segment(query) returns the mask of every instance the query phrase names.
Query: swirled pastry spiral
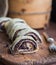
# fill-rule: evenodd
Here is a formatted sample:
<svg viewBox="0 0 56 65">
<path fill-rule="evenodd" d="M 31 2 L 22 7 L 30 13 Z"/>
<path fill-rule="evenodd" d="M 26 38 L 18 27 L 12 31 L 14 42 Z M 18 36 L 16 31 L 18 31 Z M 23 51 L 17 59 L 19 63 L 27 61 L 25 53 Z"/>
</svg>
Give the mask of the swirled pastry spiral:
<svg viewBox="0 0 56 65">
<path fill-rule="evenodd" d="M 1 26 L 4 26 L 4 27 L 10 39 L 11 39 L 12 43 L 10 44 L 9 49 L 11 51 L 11 53 L 18 54 L 18 53 L 33 53 L 36 52 L 38 50 L 38 43 L 41 43 L 42 42 L 42 39 L 40 35 L 39 32 L 36 31 L 37 31 L 31 28 L 24 20 L 18 18 L 11 19 L 11 18 L 2 18 L 0 21 L 0 22 L 2 22 L 1 24 Z M 4 21 L 6 21 L 5 23 Z M 3 22 L 4 22 L 4 23 Z"/>
</svg>

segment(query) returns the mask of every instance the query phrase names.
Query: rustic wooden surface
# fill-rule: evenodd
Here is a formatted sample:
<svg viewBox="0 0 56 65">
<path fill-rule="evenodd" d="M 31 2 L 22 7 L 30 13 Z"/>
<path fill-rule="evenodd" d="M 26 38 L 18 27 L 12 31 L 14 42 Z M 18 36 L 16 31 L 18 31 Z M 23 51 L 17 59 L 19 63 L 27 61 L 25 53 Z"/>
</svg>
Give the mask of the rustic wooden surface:
<svg viewBox="0 0 56 65">
<path fill-rule="evenodd" d="M 48 46 L 49 44 L 45 42 L 44 37 L 43 40 L 44 42 L 43 43 L 39 45 L 39 49 L 40 47 L 39 51 L 33 54 L 22 55 L 18 54 L 20 55 L 15 55 L 15 56 L 8 53 L 8 47 L 5 46 L 9 43 L 8 37 L 4 34 L 6 33 L 2 32 L 4 33 L 0 32 L 0 61 L 4 63 L 6 65 L 13 65 L 11 64 L 16 65 L 49 65 L 56 64 L 56 55 L 54 54 L 49 53 L 48 48 Z M 56 29 L 56 27 L 55 29 L 56 25 L 55 27 L 50 26 L 53 28 L 50 28 L 50 32 L 47 33 L 53 34 L 51 32 L 51 29 L 54 29 L 52 30 Z M 53 33 L 55 39 L 56 41 L 56 37 L 54 33 L 56 32 L 54 30 Z M 42 33 L 44 31 L 39 31 Z M 53 37 L 52 34 L 51 36 Z M 48 29 L 47 28 L 47 30 L 48 30 Z"/>
<path fill-rule="evenodd" d="M 51 10 L 52 0 L 9 0 L 9 17 L 15 18 L 16 17 L 24 19 L 32 28 L 45 28 L 43 27 L 49 23 L 50 15 Z M 34 12 L 36 14 L 28 14 L 31 13 Z M 25 13 L 29 13 L 27 14 L 25 16 Z M 49 13 L 44 13 L 47 12 Z M 29 2 L 28 3 L 28 1 L 29 1 Z M 41 3 L 41 1 L 42 1 L 42 2 Z M 36 6 L 37 6 L 37 7 L 36 8 Z M 21 13 L 23 14 L 20 14 Z"/>
</svg>

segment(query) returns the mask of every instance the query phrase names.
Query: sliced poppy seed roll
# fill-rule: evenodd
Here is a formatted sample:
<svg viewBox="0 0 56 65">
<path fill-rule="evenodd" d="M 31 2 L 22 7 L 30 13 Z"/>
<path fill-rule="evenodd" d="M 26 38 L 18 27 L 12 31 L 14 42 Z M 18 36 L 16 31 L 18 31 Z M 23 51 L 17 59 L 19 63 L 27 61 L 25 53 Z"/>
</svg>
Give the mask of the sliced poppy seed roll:
<svg viewBox="0 0 56 65">
<path fill-rule="evenodd" d="M 34 39 L 32 37 L 28 36 L 19 36 L 21 37 L 17 37 L 10 47 L 9 50 L 10 48 L 11 53 L 18 53 L 16 54 L 21 53 L 32 53 L 36 52 L 36 48 L 38 51 L 38 45 Z"/>
<path fill-rule="evenodd" d="M 31 27 L 28 26 L 25 21 L 17 18 L 16 19 L 12 19 L 7 22 L 3 25 L 6 30 L 7 33 L 9 37 L 13 43 L 12 42 L 9 48 L 12 54 L 13 53 L 15 52 L 16 53 L 33 53 L 37 51 L 38 49 L 38 43 L 39 41 L 41 44 L 42 40 L 42 39 L 39 33 L 31 28 Z"/>
</svg>

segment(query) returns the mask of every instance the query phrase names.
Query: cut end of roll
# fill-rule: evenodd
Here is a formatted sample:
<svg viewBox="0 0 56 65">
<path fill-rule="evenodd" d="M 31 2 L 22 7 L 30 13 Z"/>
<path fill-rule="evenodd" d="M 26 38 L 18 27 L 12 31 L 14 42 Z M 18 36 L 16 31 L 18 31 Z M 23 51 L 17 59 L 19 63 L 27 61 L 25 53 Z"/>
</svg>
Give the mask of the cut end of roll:
<svg viewBox="0 0 56 65">
<path fill-rule="evenodd" d="M 9 49 L 10 50 L 12 54 L 16 54 L 23 53 L 23 54 L 30 53 L 35 53 L 38 49 L 38 43 L 36 42 L 35 41 L 32 37 L 28 36 L 23 36 L 23 39 L 22 37 L 18 38 L 20 37 L 17 38 Z"/>
</svg>

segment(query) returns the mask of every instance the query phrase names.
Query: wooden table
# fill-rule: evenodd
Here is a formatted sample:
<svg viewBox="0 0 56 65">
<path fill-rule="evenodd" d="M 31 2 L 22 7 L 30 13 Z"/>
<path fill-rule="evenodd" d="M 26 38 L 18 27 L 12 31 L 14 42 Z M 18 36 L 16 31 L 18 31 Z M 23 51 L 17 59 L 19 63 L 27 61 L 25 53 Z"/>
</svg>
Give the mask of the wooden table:
<svg viewBox="0 0 56 65">
<path fill-rule="evenodd" d="M 9 43 L 9 39 L 8 38 L 3 31 L 3 33 L 0 32 L 0 61 L 2 62 L 6 65 L 13 65 L 11 64 L 16 65 L 49 65 L 56 64 L 56 55 L 50 53 L 48 49 L 49 44 L 47 43 L 46 42 L 43 37 L 43 43 L 41 44 L 39 44 L 39 51 L 33 54 L 28 54 L 24 55 L 18 54 L 20 55 L 15 55 L 15 56 L 8 53 L 8 49 L 7 44 Z M 48 29 L 47 28 L 48 33 L 52 35 L 50 36 L 55 38 L 56 41 L 56 33 L 55 35 L 56 29 L 55 31 L 56 27 L 55 29 L 56 25 L 55 27 L 50 26 L 52 27 Z M 42 35 L 42 32 L 45 30 L 39 30 L 39 31 Z M 56 24 L 52 25 L 54 26 Z M 51 31 L 52 31 L 52 32 L 51 33 Z"/>
</svg>

